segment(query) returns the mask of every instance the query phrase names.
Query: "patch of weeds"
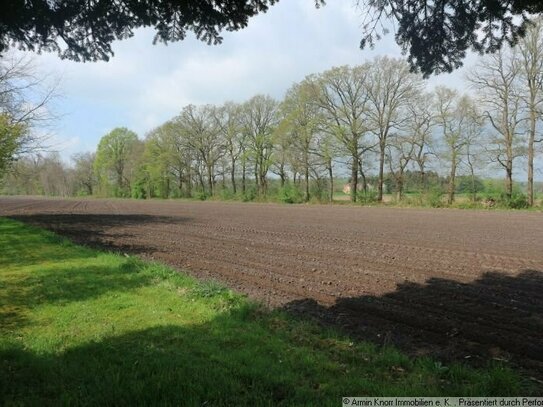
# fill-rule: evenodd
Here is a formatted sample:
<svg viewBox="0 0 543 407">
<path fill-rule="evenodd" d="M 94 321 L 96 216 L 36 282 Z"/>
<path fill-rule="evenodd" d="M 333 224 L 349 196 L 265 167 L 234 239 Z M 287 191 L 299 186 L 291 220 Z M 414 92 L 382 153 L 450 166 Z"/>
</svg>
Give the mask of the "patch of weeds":
<svg viewBox="0 0 543 407">
<path fill-rule="evenodd" d="M 136 257 L 130 256 L 125 256 L 126 258 L 125 262 L 121 265 L 121 270 L 125 272 L 133 272 L 137 273 L 145 269 L 146 265 L 143 261 Z"/>
<path fill-rule="evenodd" d="M 206 280 L 198 283 L 196 285 L 192 290 L 193 296 L 201 298 L 212 298 L 220 296 L 228 292 L 230 290 L 220 283 L 214 280 Z"/>
</svg>

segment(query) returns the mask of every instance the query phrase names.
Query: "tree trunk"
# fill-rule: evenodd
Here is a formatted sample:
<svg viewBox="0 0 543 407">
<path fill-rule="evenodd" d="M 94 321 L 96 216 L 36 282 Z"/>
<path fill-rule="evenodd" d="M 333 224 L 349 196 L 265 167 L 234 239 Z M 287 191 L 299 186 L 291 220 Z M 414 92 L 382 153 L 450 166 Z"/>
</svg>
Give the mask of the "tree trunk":
<svg viewBox="0 0 543 407">
<path fill-rule="evenodd" d="M 476 202 L 477 198 L 476 184 L 475 181 L 475 174 L 473 168 L 474 167 L 470 167 L 471 182 L 472 190 L 472 202 Z"/>
<path fill-rule="evenodd" d="M 232 160 L 231 171 L 231 181 L 234 195 L 235 194 L 237 193 L 237 188 L 235 178 L 235 160 Z"/>
<path fill-rule="evenodd" d="M 377 198 L 379 202 L 383 202 L 383 194 L 384 174 L 385 152 L 386 145 L 385 142 L 381 141 L 380 144 L 380 156 L 379 169 L 378 190 L 378 196 Z"/>
<path fill-rule="evenodd" d="M 214 192 L 213 174 L 213 170 L 211 166 L 207 166 L 207 179 L 210 196 L 213 196 Z"/>
<path fill-rule="evenodd" d="M 351 201 L 356 203 L 357 199 L 358 176 L 358 159 L 357 155 L 353 155 L 352 159 L 351 172 Z"/>
<path fill-rule="evenodd" d="M 279 169 L 279 173 L 280 179 L 281 187 L 284 187 L 286 180 L 286 175 L 284 169 L 284 164 L 281 164 Z"/>
<path fill-rule="evenodd" d="M 183 194 L 183 184 L 184 178 L 182 172 L 179 172 L 179 175 L 177 179 L 177 185 L 179 192 L 179 196 L 182 196 Z"/>
<path fill-rule="evenodd" d="M 246 191 L 246 164 L 245 160 L 243 160 L 242 165 L 242 194 L 245 195 Z"/>
<path fill-rule="evenodd" d="M 451 165 L 451 169 L 449 177 L 448 190 L 448 204 L 450 205 L 454 202 L 455 194 L 455 188 L 456 166 L 457 168 L 456 152 L 453 152 L 452 156 Z"/>
<path fill-rule="evenodd" d="M 305 172 L 305 202 L 307 202 L 310 200 L 309 183 L 309 169 L 310 168 L 306 167 Z"/>
<path fill-rule="evenodd" d="M 513 181 L 512 177 L 513 169 L 513 161 L 514 157 L 513 148 L 513 136 L 509 131 L 507 135 L 505 170 L 506 170 L 506 180 L 505 182 L 506 196 L 509 201 L 512 197 L 513 187 Z"/>
<path fill-rule="evenodd" d="M 398 201 L 402 201 L 403 197 L 404 179 L 404 168 L 401 168 L 401 164 L 400 163 L 400 168 L 397 179 L 396 178 L 397 186 L 397 199 Z"/>
<path fill-rule="evenodd" d="M 259 178 L 258 167 L 256 163 L 255 162 L 255 167 L 254 172 L 256 189 L 257 195 L 260 195 L 261 191 L 260 190 L 260 185 Z"/>
<path fill-rule="evenodd" d="M 534 204 L 534 154 L 535 156 L 534 147 L 535 140 L 536 124 L 537 119 L 535 109 L 531 109 L 530 116 L 530 126 L 528 146 L 528 203 L 531 208 Z"/>
<path fill-rule="evenodd" d="M 511 200 L 513 192 L 513 180 L 512 176 L 513 170 L 513 163 L 512 159 L 508 159 L 506 163 L 506 180 L 505 184 L 506 192 L 506 196 L 508 200 Z"/>
<path fill-rule="evenodd" d="M 367 179 L 363 170 L 362 164 L 359 160 L 359 173 L 362 180 L 362 188 L 365 196 L 366 195 L 367 197 L 368 188 Z"/>
<path fill-rule="evenodd" d="M 117 187 L 118 189 L 117 196 L 123 196 L 124 192 L 124 186 L 122 172 L 117 172 Z"/>
<path fill-rule="evenodd" d="M 260 181 L 261 191 L 263 196 L 265 197 L 267 194 L 267 182 L 266 175 L 262 173 L 261 173 L 259 177 Z"/>
<path fill-rule="evenodd" d="M 201 188 L 204 193 L 205 193 L 205 184 L 203 179 L 201 175 L 202 174 L 198 174 L 200 185 Z"/>
<path fill-rule="evenodd" d="M 421 188 L 421 192 L 423 192 L 423 193 L 427 191 L 426 179 L 426 175 L 424 167 L 424 165 L 419 164 L 420 176 Z"/>
<path fill-rule="evenodd" d="M 187 194 L 189 198 L 192 197 L 192 176 L 191 167 L 189 166 L 187 170 L 186 181 Z"/>
<path fill-rule="evenodd" d="M 309 181 L 309 146 L 307 142 L 306 142 L 304 147 L 304 165 L 305 187 L 305 195 L 304 199 L 306 203 L 310 200 Z"/>
<path fill-rule="evenodd" d="M 329 199 L 330 203 L 333 203 L 334 190 L 333 171 L 331 160 L 330 160 L 328 164 L 328 168 L 329 174 L 330 184 Z"/>
</svg>

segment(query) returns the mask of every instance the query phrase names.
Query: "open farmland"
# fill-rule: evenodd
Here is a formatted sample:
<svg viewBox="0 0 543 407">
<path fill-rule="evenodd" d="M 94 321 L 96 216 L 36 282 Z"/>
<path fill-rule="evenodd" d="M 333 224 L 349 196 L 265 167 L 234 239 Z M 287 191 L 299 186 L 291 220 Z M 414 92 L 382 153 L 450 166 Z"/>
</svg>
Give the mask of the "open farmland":
<svg viewBox="0 0 543 407">
<path fill-rule="evenodd" d="M 386 344 L 394 344 L 414 354 L 433 354 L 441 358 L 480 361 L 491 359 L 510 361 L 527 369 L 539 380 L 543 378 L 543 219 L 540 213 L 519 212 L 430 210 L 252 204 L 109 200 L 63 200 L 20 198 L 1 198 L 0 214 L 52 230 L 77 242 L 106 248 L 164 262 L 202 278 L 216 279 L 267 304 L 317 319 L 323 323 L 341 327 L 353 335 Z"/>
</svg>

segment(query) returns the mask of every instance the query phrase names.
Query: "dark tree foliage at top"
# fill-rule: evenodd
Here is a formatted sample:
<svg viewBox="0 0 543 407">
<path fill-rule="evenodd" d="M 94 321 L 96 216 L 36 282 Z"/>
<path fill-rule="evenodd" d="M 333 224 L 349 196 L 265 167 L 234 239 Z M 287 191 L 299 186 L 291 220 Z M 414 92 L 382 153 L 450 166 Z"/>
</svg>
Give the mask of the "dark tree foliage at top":
<svg viewBox="0 0 543 407">
<path fill-rule="evenodd" d="M 156 31 L 155 41 L 166 42 L 183 40 L 189 31 L 193 31 L 198 38 L 210 44 L 220 43 L 222 30 L 233 31 L 246 27 L 250 17 L 265 11 L 279 0 L 0 0 L 0 55 L 11 46 L 34 51 L 57 51 L 61 57 L 79 61 L 108 60 L 113 54 L 110 44 L 115 40 L 130 37 L 137 27 L 153 27 Z M 449 72 L 461 66 L 467 50 L 471 48 L 480 52 L 494 52 L 505 42 L 512 44 L 524 33 L 531 14 L 543 13 L 543 0 L 358 0 L 365 16 L 364 33 L 360 47 L 371 46 L 381 37 L 377 27 L 386 18 L 396 21 L 396 41 L 407 55 L 412 67 L 427 76 L 433 73 Z M 325 0 L 313 0 L 317 6 L 324 4 Z"/>
<path fill-rule="evenodd" d="M 133 30 L 139 27 L 154 27 L 156 31 L 155 41 L 166 42 L 184 40 L 188 31 L 193 31 L 197 38 L 212 44 L 220 43 L 222 39 L 220 35 L 222 30 L 233 31 L 246 27 L 250 17 L 267 10 L 269 6 L 274 4 L 277 0 L 0 0 L 0 54 L 10 46 L 16 46 L 23 49 L 35 51 L 57 51 L 61 57 L 79 61 L 108 60 L 113 54 L 110 44 L 116 39 L 124 39 L 133 36 Z"/>
<path fill-rule="evenodd" d="M 359 0 L 358 5 L 365 11 L 372 11 L 366 18 L 364 26 L 364 35 L 361 42 L 361 48 L 374 45 L 376 40 L 380 39 L 380 33 L 386 33 L 382 19 L 390 19 L 394 21 L 396 30 L 395 39 L 407 56 L 413 70 L 420 70 L 426 77 L 433 73 L 450 72 L 461 66 L 467 50 L 472 49 L 480 53 L 491 53 L 497 51 L 505 42 L 513 45 L 523 36 L 532 16 L 543 12 L 543 0 Z"/>
</svg>

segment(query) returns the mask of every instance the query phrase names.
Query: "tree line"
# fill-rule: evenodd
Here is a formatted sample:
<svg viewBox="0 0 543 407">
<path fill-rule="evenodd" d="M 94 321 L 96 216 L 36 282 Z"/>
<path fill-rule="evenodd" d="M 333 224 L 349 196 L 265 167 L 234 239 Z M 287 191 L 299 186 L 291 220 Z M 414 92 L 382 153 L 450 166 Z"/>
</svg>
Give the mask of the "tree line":
<svg viewBox="0 0 543 407">
<path fill-rule="evenodd" d="M 276 185 L 280 193 L 297 193 L 301 202 L 315 199 L 332 202 L 339 178 L 348 177 L 351 201 L 372 199 L 381 203 L 386 192 L 393 192 L 398 200 L 404 199 L 407 174 L 418 174 L 418 191 L 424 194 L 434 187 L 427 175 L 435 171 L 441 176 L 446 202 L 454 203 L 460 175 L 471 179 L 474 200 L 478 179 L 500 169 L 504 175 L 503 200 L 513 200 L 515 175 L 524 164 L 526 169 L 526 204 L 532 206 L 535 200 L 534 185 L 538 149 L 542 142 L 541 129 L 543 94 L 543 29 L 540 19 L 514 48 L 504 48 L 480 60 L 467 76 L 466 83 L 473 91 L 466 94 L 442 85 L 430 90 L 421 76 L 411 71 L 409 65 L 401 59 L 378 57 L 359 66 L 340 66 L 309 76 L 292 86 L 280 102 L 267 95 L 257 95 L 242 103 L 227 102 L 221 105 L 186 105 L 178 115 L 146 134 L 143 140 L 127 128 L 118 128 L 101 138 L 95 154 L 81 154 L 74 157 L 71 175 L 74 183 L 67 193 L 103 196 L 150 198 L 232 196 L 247 200 L 264 199 L 270 195 L 270 184 Z"/>
</svg>

